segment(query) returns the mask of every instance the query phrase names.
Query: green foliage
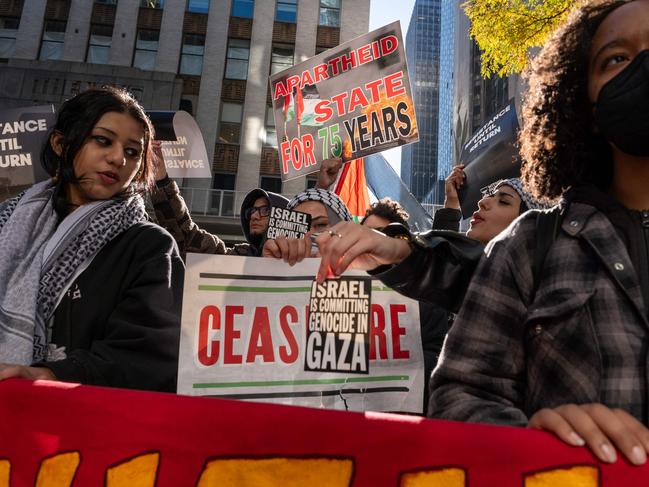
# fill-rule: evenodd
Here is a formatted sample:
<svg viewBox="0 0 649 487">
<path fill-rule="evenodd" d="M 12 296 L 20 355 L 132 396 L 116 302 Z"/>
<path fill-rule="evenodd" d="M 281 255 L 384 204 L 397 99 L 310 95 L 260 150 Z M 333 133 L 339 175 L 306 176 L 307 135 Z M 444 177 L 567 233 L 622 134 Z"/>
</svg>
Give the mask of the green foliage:
<svg viewBox="0 0 649 487">
<path fill-rule="evenodd" d="M 471 22 L 470 34 L 476 41 L 482 51 L 482 74 L 486 77 L 496 74 L 500 76 L 522 72 L 528 61 L 528 50 L 543 44 L 553 30 L 564 20 L 571 9 L 580 2 L 573 0 L 469 0 L 462 5 Z"/>
</svg>

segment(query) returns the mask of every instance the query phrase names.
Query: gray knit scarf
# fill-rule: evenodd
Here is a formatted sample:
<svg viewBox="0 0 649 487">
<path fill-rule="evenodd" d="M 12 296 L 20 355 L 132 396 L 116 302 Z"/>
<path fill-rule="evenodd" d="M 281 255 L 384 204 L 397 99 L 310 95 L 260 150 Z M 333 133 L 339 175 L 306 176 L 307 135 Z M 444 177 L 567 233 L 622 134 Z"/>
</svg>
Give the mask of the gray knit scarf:
<svg viewBox="0 0 649 487">
<path fill-rule="evenodd" d="M 71 213 L 59 224 L 53 205 L 54 188 L 50 180 L 33 186 L 22 194 L 0 204 L 0 362 L 26 365 L 47 360 L 48 346 L 47 325 L 63 295 L 79 274 L 85 270 L 96 254 L 111 240 L 134 224 L 147 219 L 143 199 L 138 195 L 125 199 L 99 201 L 83 205 Z"/>
</svg>

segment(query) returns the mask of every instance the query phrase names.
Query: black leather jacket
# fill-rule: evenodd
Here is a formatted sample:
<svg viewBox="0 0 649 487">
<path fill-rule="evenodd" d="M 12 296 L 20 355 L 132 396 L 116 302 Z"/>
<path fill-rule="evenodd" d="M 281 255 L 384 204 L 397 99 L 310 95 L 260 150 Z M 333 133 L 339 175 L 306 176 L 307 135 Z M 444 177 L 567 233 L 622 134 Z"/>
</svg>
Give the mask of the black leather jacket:
<svg viewBox="0 0 649 487">
<path fill-rule="evenodd" d="M 484 245 L 457 232 L 445 230 L 432 230 L 428 232 L 410 236 L 414 251 L 398 265 L 382 266 L 369 273 L 380 279 L 384 284 L 410 298 L 435 304 L 451 312 L 458 312 L 474 271 L 483 253 Z M 392 223 L 384 230 L 386 234 L 394 236 L 408 231 L 403 226 Z"/>
</svg>

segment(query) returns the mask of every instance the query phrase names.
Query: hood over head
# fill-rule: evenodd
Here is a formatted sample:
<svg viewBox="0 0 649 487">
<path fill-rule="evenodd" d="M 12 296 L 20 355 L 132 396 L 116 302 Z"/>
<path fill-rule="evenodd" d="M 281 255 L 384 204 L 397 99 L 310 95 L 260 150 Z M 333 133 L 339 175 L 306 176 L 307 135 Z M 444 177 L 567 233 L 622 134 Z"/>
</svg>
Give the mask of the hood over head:
<svg viewBox="0 0 649 487">
<path fill-rule="evenodd" d="M 286 209 L 289 199 L 279 194 L 267 191 L 260 188 L 255 188 L 246 195 L 242 203 L 240 213 L 241 225 L 246 241 L 256 248 L 260 252 L 265 236 L 252 237 L 250 233 L 249 222 L 249 218 L 246 217 L 246 210 L 254 205 L 255 200 L 261 197 L 265 198 L 269 201 L 269 205 Z"/>
</svg>

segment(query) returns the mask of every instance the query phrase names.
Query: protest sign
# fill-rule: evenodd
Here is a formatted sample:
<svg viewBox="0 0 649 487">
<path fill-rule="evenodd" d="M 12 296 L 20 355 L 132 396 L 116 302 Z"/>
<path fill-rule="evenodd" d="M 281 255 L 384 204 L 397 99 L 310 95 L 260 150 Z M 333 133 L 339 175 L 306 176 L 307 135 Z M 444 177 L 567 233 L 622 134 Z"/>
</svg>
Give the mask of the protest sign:
<svg viewBox="0 0 649 487">
<path fill-rule="evenodd" d="M 468 218 L 477 208 L 477 203 L 481 198 L 481 189 L 486 186 L 501 179 L 519 177 L 520 173 L 520 159 L 517 146 L 518 128 L 519 128 L 514 99 L 510 103 L 493 116 L 488 122 L 481 127 L 465 145 L 462 152 L 460 162 L 465 164 L 465 180 L 459 194 L 463 217 Z"/>
<path fill-rule="evenodd" d="M 649 475 L 649 464 L 634 465 L 620 458 L 614 463 L 600 463 L 587 447 L 569 446 L 552 434 L 541 430 L 437 420 L 383 413 L 354 413 L 184 396 L 47 381 L 0 380 L 0 478 L 1 487 L 65 487 L 98 486 L 110 487 L 247 486 L 282 487 L 614 487 L 645 486 Z"/>
<path fill-rule="evenodd" d="M 286 180 L 317 171 L 323 160 L 337 156 L 348 161 L 393 147 L 418 141 L 418 131 L 407 68 L 404 46 L 399 22 L 395 22 L 331 49 L 270 77 L 270 86 L 279 147 L 281 178 Z"/>
<path fill-rule="evenodd" d="M 311 222 L 311 216 L 310 214 L 272 206 L 269 218 L 268 228 L 266 234 L 266 239 L 274 239 L 281 235 L 290 238 L 303 238 L 305 234 L 309 231 Z"/>
<path fill-rule="evenodd" d="M 19 186 L 27 186 L 39 181 L 49 178 L 40 164 L 40 153 L 48 133 L 55 121 L 55 113 L 53 105 L 46 105 L 4 110 L 0 112 L 0 197 L 12 187 Z"/>
<path fill-rule="evenodd" d="M 402 296 L 376 281 L 372 281 L 372 301 L 370 305 L 369 344 L 363 351 L 369 358 L 369 373 L 305 371 L 307 360 L 317 361 L 316 357 L 307 355 L 307 331 L 309 319 L 309 298 L 320 259 L 306 259 L 293 267 L 274 259 L 188 254 L 184 293 L 178 383 L 178 392 L 182 394 L 223 397 L 336 409 L 421 412 L 423 405 L 424 370 L 418 303 Z M 345 274 L 359 278 L 368 275 L 356 272 Z"/>
<path fill-rule="evenodd" d="M 369 374 L 369 331 L 371 279 L 343 277 L 338 279 L 327 279 L 323 283 L 313 282 L 310 295 L 305 361 L 305 370 L 310 371 L 343 372 Z"/>
<path fill-rule="evenodd" d="M 161 141 L 161 151 L 169 178 L 211 178 L 211 162 L 208 157 L 204 141 L 199 127 L 193 117 L 185 111 L 149 111 L 147 113 L 153 122 L 156 132 L 156 140 Z"/>
</svg>

